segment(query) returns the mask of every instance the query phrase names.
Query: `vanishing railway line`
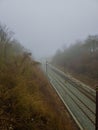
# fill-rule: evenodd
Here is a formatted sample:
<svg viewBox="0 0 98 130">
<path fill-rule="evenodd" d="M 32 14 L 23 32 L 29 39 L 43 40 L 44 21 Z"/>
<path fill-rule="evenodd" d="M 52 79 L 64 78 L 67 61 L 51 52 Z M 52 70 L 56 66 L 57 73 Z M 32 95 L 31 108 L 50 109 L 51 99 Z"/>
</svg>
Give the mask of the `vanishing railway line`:
<svg viewBox="0 0 98 130">
<path fill-rule="evenodd" d="M 80 128 L 82 130 L 95 130 L 96 112 L 96 95 L 95 90 L 92 89 L 87 86 L 83 85 L 85 84 L 78 83 L 68 77 L 65 73 L 61 71 L 49 64 L 47 64 L 47 75 L 50 81 L 50 82 L 62 100 L 63 102 L 66 106 L 74 119 Z"/>
</svg>

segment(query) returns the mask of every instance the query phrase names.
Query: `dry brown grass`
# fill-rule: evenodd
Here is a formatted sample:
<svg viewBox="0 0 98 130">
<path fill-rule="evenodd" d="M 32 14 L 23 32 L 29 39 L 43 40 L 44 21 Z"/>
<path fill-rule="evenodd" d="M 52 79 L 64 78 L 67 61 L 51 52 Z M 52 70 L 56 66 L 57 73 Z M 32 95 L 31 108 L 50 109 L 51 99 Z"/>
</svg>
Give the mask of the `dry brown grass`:
<svg viewBox="0 0 98 130">
<path fill-rule="evenodd" d="M 39 71 L 41 75 L 43 75 L 43 76 L 40 77 L 43 79 L 44 79 L 44 85 L 40 87 L 40 91 L 42 92 L 42 96 L 44 101 L 44 105 L 46 104 L 45 110 L 46 109 L 48 113 L 49 114 L 50 114 L 55 122 L 55 127 L 53 127 L 57 130 L 77 130 L 79 129 L 76 124 L 73 120 L 69 113 L 64 105 L 55 91 L 51 85 L 47 80 L 46 78 L 41 71 Z"/>
<path fill-rule="evenodd" d="M 10 41 L 9 36 L 9 34 L 7 30 L 1 26 L 0 27 L 0 130 L 10 130 L 8 129 L 17 130 L 77 130 L 77 128 L 74 122 L 70 116 L 59 98 L 56 93 L 48 82 L 44 75 L 41 71 L 39 66 L 40 64 L 32 59 L 31 55 L 32 54 L 25 51 L 24 53 L 24 50 L 18 42 L 14 41 Z"/>
<path fill-rule="evenodd" d="M 44 130 L 42 129 L 49 130 L 77 130 L 77 128 L 74 122 L 68 113 L 66 109 L 59 98 L 56 93 L 48 82 L 38 65 L 32 65 L 32 60 L 30 57 L 23 62 L 25 63 L 20 65 L 20 64 L 23 58 L 24 57 L 20 57 L 19 62 L 17 59 L 17 67 L 14 61 L 10 63 L 12 65 L 8 65 L 5 67 L 1 69 L 3 70 L 0 74 L 0 129 L 3 130 L 9 129 L 10 125 L 14 130 L 34 130 L 32 129 L 39 130 Z"/>
</svg>

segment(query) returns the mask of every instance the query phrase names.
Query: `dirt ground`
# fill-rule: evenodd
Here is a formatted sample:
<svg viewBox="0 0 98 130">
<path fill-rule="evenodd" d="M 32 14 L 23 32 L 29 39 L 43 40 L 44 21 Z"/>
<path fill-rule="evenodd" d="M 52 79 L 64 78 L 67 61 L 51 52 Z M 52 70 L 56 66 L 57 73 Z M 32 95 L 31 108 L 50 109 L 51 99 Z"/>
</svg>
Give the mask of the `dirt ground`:
<svg viewBox="0 0 98 130">
<path fill-rule="evenodd" d="M 86 84 L 90 87 L 94 89 L 96 89 L 97 84 L 98 86 L 98 81 L 94 79 L 90 79 L 92 78 L 86 76 L 73 73 L 72 75 L 74 75 L 72 76 Z"/>
<path fill-rule="evenodd" d="M 87 85 L 93 89 L 97 90 L 96 89 L 96 86 L 98 86 L 98 80 L 96 79 L 91 79 L 93 78 L 86 76 L 88 75 L 79 74 L 72 71 L 67 70 L 67 71 L 65 69 L 58 66 L 56 66 L 57 68 L 66 73 L 66 71 L 68 73 L 75 78 Z"/>
</svg>

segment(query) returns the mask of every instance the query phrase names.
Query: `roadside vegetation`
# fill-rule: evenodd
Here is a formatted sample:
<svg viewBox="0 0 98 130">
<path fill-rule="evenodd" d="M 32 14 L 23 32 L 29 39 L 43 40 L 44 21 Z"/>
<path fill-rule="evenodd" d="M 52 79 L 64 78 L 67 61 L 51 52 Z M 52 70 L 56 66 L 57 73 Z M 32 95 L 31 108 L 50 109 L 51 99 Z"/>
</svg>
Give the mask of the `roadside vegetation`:
<svg viewBox="0 0 98 130">
<path fill-rule="evenodd" d="M 83 81 L 88 84 L 92 87 L 95 88 L 96 84 L 98 84 L 98 37 L 97 35 L 95 36 L 89 36 L 86 40 L 82 41 L 78 41 L 74 44 L 70 45 L 69 47 L 65 47 L 65 49 L 63 50 L 58 50 L 52 60 L 52 64 L 53 64 L 59 67 L 66 72 L 70 73 L 77 78 Z"/>
<path fill-rule="evenodd" d="M 29 52 L 23 47 L 21 45 L 18 41 L 13 39 L 12 35 L 13 33 L 8 30 L 6 26 L 4 26 L 0 25 L 0 130 L 73 130 L 77 130 L 77 127 L 68 114 L 68 112 L 65 112 L 64 106 L 62 104 L 60 100 L 47 81 L 45 77 L 40 69 L 40 63 L 36 62 L 32 57 L 31 53 Z"/>
</svg>

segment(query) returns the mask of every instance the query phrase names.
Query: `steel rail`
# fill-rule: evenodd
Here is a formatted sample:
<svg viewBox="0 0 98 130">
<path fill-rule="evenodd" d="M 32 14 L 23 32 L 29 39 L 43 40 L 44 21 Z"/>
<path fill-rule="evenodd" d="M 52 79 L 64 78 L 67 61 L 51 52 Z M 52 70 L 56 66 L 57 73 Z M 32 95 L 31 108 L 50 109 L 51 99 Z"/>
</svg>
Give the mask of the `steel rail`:
<svg viewBox="0 0 98 130">
<path fill-rule="evenodd" d="M 70 83 L 67 82 L 65 83 L 60 77 L 58 77 L 58 75 L 55 74 L 54 78 L 56 76 L 58 78 L 58 81 L 62 82 L 65 87 L 65 88 L 69 89 L 77 98 L 86 105 L 86 107 L 88 107 L 91 110 L 91 112 L 95 114 L 95 103 L 92 100 L 89 99 L 89 97 L 85 95 L 85 93 L 81 93 L 79 90 L 73 86 Z M 83 99 L 87 99 L 87 101 L 86 101 L 85 100 L 83 101 Z M 82 97 L 79 96 L 81 95 Z M 52 72 L 53 73 L 53 72 Z M 62 81 L 61 80 L 62 80 Z M 87 102 L 88 101 L 88 102 Z M 92 106 L 93 105 L 93 106 Z"/>
<path fill-rule="evenodd" d="M 62 88 L 63 90 L 66 91 L 68 95 L 70 95 L 70 96 L 78 106 L 78 107 L 80 107 L 80 108 L 87 116 L 91 120 L 92 123 L 95 124 L 95 114 L 93 113 L 93 111 L 90 110 L 86 104 L 84 104 L 84 102 L 78 98 L 76 94 L 74 94 L 74 92 L 71 89 L 69 89 L 69 87 L 66 86 L 66 84 L 63 83 L 60 79 L 56 78 L 56 76 L 54 76 L 54 79 Z M 66 86 L 66 87 L 65 86 Z"/>
<path fill-rule="evenodd" d="M 63 102 L 66 106 L 73 117 L 80 128 L 82 130 L 95 130 L 95 94 L 93 90 L 93 93 L 92 90 L 93 89 L 88 90 L 89 88 L 84 89 L 86 88 L 79 86 L 78 85 L 77 83 L 73 83 L 73 80 L 72 83 L 70 78 L 69 80 L 69 78 L 65 76 L 65 79 L 63 73 L 61 77 L 61 70 L 59 74 L 58 69 L 56 69 L 56 70 L 55 69 L 54 67 L 50 67 L 50 65 L 49 65 L 47 70 L 48 70 L 47 72 L 50 79 L 51 84 L 52 84 L 56 91 L 59 95 Z M 93 96 L 89 96 L 89 95 L 92 92 L 92 94 L 91 95 Z M 88 94 L 85 93 L 89 92 L 88 93 Z M 66 78 L 66 82 L 65 80 Z M 76 111 L 75 109 L 76 107 Z"/>
<path fill-rule="evenodd" d="M 56 68 L 56 70 L 52 65 L 52 67 L 49 65 L 50 68 L 55 72 L 60 75 L 61 75 L 62 78 L 66 80 L 65 81 L 67 80 L 68 81 L 72 84 L 79 89 L 81 90 L 79 91 L 84 91 L 86 95 L 88 95 L 90 99 L 91 97 L 91 101 L 92 99 L 95 103 L 96 102 L 95 99 L 95 90 L 94 90 L 90 88 L 86 85 L 80 82 L 75 79 L 71 78 Z M 87 90 L 87 94 L 86 92 Z"/>
</svg>

